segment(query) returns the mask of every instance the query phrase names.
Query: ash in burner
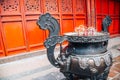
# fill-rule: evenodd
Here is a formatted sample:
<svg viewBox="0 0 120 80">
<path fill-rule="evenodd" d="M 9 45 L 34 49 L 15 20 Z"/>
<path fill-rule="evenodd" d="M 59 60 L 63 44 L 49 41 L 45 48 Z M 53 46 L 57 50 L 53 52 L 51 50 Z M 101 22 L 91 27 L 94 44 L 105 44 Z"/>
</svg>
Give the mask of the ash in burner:
<svg viewBox="0 0 120 80">
<path fill-rule="evenodd" d="M 87 26 L 81 25 L 79 27 L 75 28 L 75 32 L 79 35 L 77 36 L 95 36 L 97 32 L 96 31 L 94 27 L 87 27 L 89 28 L 85 27 Z"/>
</svg>

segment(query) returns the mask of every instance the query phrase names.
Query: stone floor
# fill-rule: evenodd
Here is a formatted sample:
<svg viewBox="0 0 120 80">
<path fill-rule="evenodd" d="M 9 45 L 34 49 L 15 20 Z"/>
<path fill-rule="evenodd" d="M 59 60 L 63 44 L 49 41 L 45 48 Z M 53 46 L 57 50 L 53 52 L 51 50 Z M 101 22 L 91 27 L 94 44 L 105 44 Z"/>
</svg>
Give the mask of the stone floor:
<svg viewBox="0 0 120 80">
<path fill-rule="evenodd" d="M 10 57 L 6 58 L 0 58 L 0 80 L 39 80 L 43 79 L 40 77 L 47 76 L 45 75 L 49 76 L 48 74 L 56 72 L 59 72 L 59 69 L 56 68 L 51 65 L 48 60 L 46 54 L 44 54 L 42 55 L 32 56 L 28 58 L 21 59 L 19 60 L 15 59 L 16 61 L 11 60 L 11 58 Z M 109 49 L 112 53 L 114 58 L 114 62 L 112 66 L 110 71 L 108 80 L 120 80 L 120 37 L 115 37 L 117 38 L 113 38 L 109 40 L 108 51 Z M 38 51 L 37 53 L 41 54 L 44 52 Z M 56 56 L 58 54 L 57 50 L 56 52 Z M 31 54 L 36 54 L 36 52 L 35 52 Z M 50 80 L 54 80 L 52 79 L 47 79 Z M 18 57 L 13 57 L 16 58 Z M 9 61 L 10 60 L 12 61 Z"/>
<path fill-rule="evenodd" d="M 114 57 L 114 62 L 111 68 L 109 75 L 109 80 L 120 80 L 120 56 L 119 56 L 115 58 Z"/>
</svg>

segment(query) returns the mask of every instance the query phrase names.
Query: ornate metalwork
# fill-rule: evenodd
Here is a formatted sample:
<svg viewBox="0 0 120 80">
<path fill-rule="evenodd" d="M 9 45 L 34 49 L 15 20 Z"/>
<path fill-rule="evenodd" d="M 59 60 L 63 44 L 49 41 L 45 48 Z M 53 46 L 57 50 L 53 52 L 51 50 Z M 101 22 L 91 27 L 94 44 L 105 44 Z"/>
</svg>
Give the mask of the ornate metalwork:
<svg viewBox="0 0 120 80">
<path fill-rule="evenodd" d="M 66 39 L 64 37 L 60 36 L 53 36 L 47 39 L 46 40 L 44 44 L 46 48 L 48 48 L 57 44 L 57 43 L 61 43 Z"/>
<path fill-rule="evenodd" d="M 46 15 L 42 15 L 40 16 L 38 21 L 37 22 L 37 23 L 41 29 L 45 30 L 48 29 L 50 33 L 49 32 L 49 37 L 54 36 L 58 36 L 59 31 L 60 29 L 59 24 L 56 19 L 52 17 L 49 13 L 44 14 Z"/>
<path fill-rule="evenodd" d="M 59 67 L 60 60 L 59 62 L 55 59 L 54 54 L 54 49 L 57 43 L 61 43 L 63 41 L 63 37 L 62 36 L 58 36 L 58 35 L 60 28 L 58 23 L 56 19 L 52 17 L 49 13 L 44 14 L 46 15 L 42 15 L 40 16 L 38 21 L 37 22 L 37 23 L 41 29 L 45 30 L 48 29 L 49 31 L 49 38 L 47 39 L 46 40 L 44 44 L 47 49 L 47 54 L 48 58 L 52 65 L 57 66 L 55 67 Z"/>
<path fill-rule="evenodd" d="M 112 20 L 110 17 L 111 16 L 107 16 L 103 19 L 102 26 L 102 31 L 104 32 L 108 32 L 108 26 L 111 24 Z"/>
<path fill-rule="evenodd" d="M 68 80 L 74 80 L 74 76 L 75 75 L 76 77 L 77 75 L 79 79 L 80 78 L 82 77 L 80 76 L 84 76 L 81 78 L 83 78 L 89 78 L 89 80 L 106 80 L 107 76 L 109 72 L 110 67 L 112 64 L 112 57 L 111 52 L 107 51 L 109 52 L 102 53 L 104 54 L 89 55 L 70 55 L 67 59 L 64 65 L 64 67 L 61 67 L 61 72 L 63 72 L 66 77 L 68 77 Z M 69 75 L 70 75 L 72 76 L 68 76 Z M 71 74 L 75 74 L 73 75 Z M 81 73 L 83 74 L 80 74 Z"/>
<path fill-rule="evenodd" d="M 112 59 L 112 56 L 110 52 L 106 52 L 102 54 L 90 55 L 81 55 L 71 56 L 72 58 L 76 58 L 79 60 L 77 61 L 81 63 L 79 63 L 80 68 L 84 69 L 88 68 L 90 64 L 89 61 L 93 60 L 92 61 L 94 62 L 95 66 L 100 66 L 102 61 L 101 59 L 103 59 L 105 63 L 105 65 L 110 66 L 112 62 L 111 57 Z"/>
<path fill-rule="evenodd" d="M 67 36 L 67 40 L 71 42 L 84 42 L 82 43 L 87 42 L 96 42 L 105 41 L 109 39 L 109 34 L 105 34 L 103 35 L 99 36 L 101 35 L 97 36 L 88 36 L 90 37 L 86 36 Z"/>
<path fill-rule="evenodd" d="M 76 76 L 78 80 L 79 79 L 84 79 L 86 78 L 90 80 L 106 80 L 109 72 L 110 67 L 112 64 L 112 56 L 110 52 L 106 50 L 108 49 L 107 48 L 109 37 L 109 33 L 105 32 L 106 31 L 96 34 L 98 35 L 92 36 L 82 36 L 70 35 L 60 36 L 58 35 L 60 28 L 58 23 L 56 19 L 52 17 L 49 13 L 47 13 L 45 14 L 40 16 L 38 21 L 37 22 L 40 28 L 44 30 L 48 29 L 49 31 L 49 37 L 46 39 L 44 44 L 47 49 L 47 54 L 48 58 L 52 65 L 56 66 L 54 67 L 59 67 L 61 72 L 63 73 L 66 78 L 66 80 L 75 80 Z M 57 43 L 61 44 L 60 45 L 60 53 L 56 60 L 54 54 L 54 49 Z M 66 40 L 69 42 L 68 46 L 63 49 L 62 48 L 61 43 L 65 40 Z"/>
</svg>

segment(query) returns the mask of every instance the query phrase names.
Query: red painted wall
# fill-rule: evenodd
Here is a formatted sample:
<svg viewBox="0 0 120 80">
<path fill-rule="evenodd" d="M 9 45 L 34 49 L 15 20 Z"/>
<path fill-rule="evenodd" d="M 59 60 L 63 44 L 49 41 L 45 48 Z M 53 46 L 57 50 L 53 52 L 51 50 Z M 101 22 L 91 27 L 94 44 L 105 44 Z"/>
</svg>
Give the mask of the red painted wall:
<svg viewBox="0 0 120 80">
<path fill-rule="evenodd" d="M 104 16 L 109 14 L 112 17 L 113 21 L 111 26 L 110 29 L 109 28 L 111 34 L 118 34 L 120 31 L 120 5 L 119 7 L 120 3 L 115 0 L 0 0 L 0 57 L 5 56 L 17 54 L 30 51 L 43 49 L 43 43 L 46 38 L 49 32 L 40 30 L 36 24 L 36 22 L 39 16 L 47 12 L 51 13 L 58 21 L 60 24 L 61 31 L 60 32 L 61 36 L 64 33 L 74 31 L 74 28 L 82 24 L 86 25 L 87 26 L 91 26 L 95 27 L 99 32 L 101 29 L 101 22 L 104 17 Z M 98 22 L 97 23 L 97 24 L 94 23 Z"/>
<path fill-rule="evenodd" d="M 97 24 L 97 30 L 100 31 L 101 31 L 101 23 L 103 18 L 107 15 L 109 15 L 112 19 L 112 23 L 109 28 L 109 31 L 111 35 L 114 34 L 120 34 L 120 1 L 118 0 L 96 0 L 96 10 Z"/>
</svg>

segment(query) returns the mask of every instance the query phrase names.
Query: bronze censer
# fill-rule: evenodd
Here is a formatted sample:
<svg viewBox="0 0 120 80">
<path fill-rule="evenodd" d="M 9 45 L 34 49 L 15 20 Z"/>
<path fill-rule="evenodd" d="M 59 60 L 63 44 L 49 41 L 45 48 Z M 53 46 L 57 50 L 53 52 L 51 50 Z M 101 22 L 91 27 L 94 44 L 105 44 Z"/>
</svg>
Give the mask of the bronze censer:
<svg viewBox="0 0 120 80">
<path fill-rule="evenodd" d="M 62 72 L 66 78 L 66 80 L 77 80 L 81 79 L 94 80 L 106 80 L 111 66 L 112 64 L 112 57 L 110 51 L 107 50 L 108 43 L 109 37 L 109 33 L 107 28 L 110 24 L 112 21 L 110 17 L 108 16 L 105 17 L 102 23 L 102 31 L 100 32 L 96 32 L 96 34 L 91 36 L 77 35 L 79 34 L 75 32 L 67 33 L 63 36 L 59 36 L 59 32 L 60 28 L 59 24 L 55 18 L 53 17 L 48 13 L 41 15 L 38 20 L 37 23 L 41 29 L 45 30 L 48 29 L 49 33 L 49 37 L 45 40 L 44 44 L 47 49 L 47 56 L 49 60 L 52 65 L 58 68 L 60 68 L 60 72 Z M 60 53 L 58 57 L 56 59 L 54 56 L 54 52 L 55 46 L 58 44 L 60 44 Z M 62 48 L 62 42 L 64 41 L 67 40 L 69 45 L 64 48 Z"/>
</svg>

